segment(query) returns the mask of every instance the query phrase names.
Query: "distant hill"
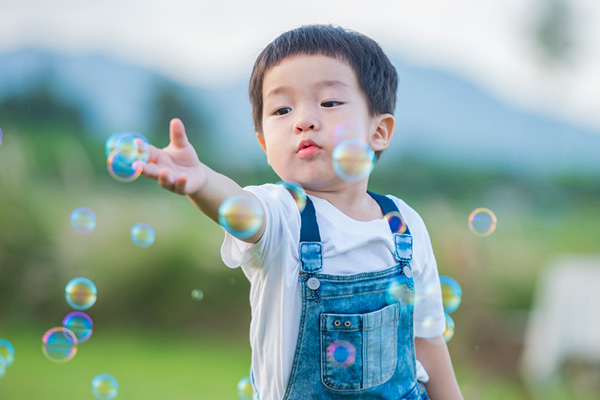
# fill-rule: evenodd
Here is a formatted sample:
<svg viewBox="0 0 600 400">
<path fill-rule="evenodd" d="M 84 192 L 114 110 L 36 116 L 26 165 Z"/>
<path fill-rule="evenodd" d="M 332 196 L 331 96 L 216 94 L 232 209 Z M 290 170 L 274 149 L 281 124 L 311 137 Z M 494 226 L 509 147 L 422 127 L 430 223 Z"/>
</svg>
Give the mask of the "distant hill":
<svg viewBox="0 0 600 400">
<path fill-rule="evenodd" d="M 382 163 L 392 163 L 398 157 L 410 156 L 442 164 L 450 164 L 473 168 L 499 169 L 520 173 L 551 175 L 568 171 L 600 175 L 600 133 L 559 120 L 525 111 L 498 99 L 465 78 L 437 69 L 418 66 L 399 58 L 392 58 L 400 74 L 400 87 L 396 112 L 397 121 L 395 137 L 391 147 L 382 157 Z M 192 87 L 174 84 L 158 73 L 145 68 L 122 64 L 101 55 L 74 55 L 56 54 L 34 49 L 22 49 L 0 56 L 0 99 L 29 90 L 44 76 L 51 81 L 53 89 L 58 96 L 83 108 L 89 130 L 105 138 L 115 131 L 136 130 L 144 134 L 152 117 L 149 103 L 160 83 L 168 82 L 188 100 L 192 109 L 202 110 L 211 120 L 211 143 L 196 144 L 210 146 L 223 162 L 236 163 L 242 168 L 249 162 L 266 159 L 255 139 L 247 93 L 247 79 L 220 87 Z"/>
</svg>

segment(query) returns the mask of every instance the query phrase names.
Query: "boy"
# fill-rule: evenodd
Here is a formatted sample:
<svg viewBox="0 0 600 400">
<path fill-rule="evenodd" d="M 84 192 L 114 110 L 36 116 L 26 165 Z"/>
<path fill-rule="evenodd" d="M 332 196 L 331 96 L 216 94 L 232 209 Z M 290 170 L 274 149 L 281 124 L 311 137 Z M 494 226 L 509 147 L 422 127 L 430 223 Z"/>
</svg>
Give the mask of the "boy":
<svg viewBox="0 0 600 400">
<path fill-rule="evenodd" d="M 337 175 L 332 165 L 332 153 L 336 145 L 335 129 L 346 123 L 366 133 L 363 139 L 378 156 L 388 146 L 393 135 L 397 73 L 377 43 L 363 35 L 334 26 L 312 25 L 286 32 L 269 44 L 257 58 L 250 81 L 250 95 L 257 138 L 275 172 L 284 181 L 299 183 L 309 197 L 302 212 L 283 185 L 264 185 L 241 188 L 237 183 L 202 164 L 188 141 L 181 120 L 173 119 L 170 125 L 170 144 L 164 149 L 153 148 L 142 174 L 156 180 L 164 188 L 186 196 L 204 213 L 218 223 L 218 210 L 223 201 L 234 195 L 252 196 L 259 201 L 265 215 L 258 231 L 240 240 L 227 232 L 221 251 L 225 264 L 232 268 L 241 266 L 251 283 L 252 320 L 250 330 L 254 399 L 268 400 L 325 399 L 461 399 L 446 345 L 441 337 L 445 324 L 438 273 L 427 231 L 419 215 L 398 198 L 367 192 L 368 176 L 358 180 L 346 180 Z M 393 233 L 383 215 L 399 210 L 408 228 L 404 234 Z M 432 295 L 412 304 L 415 289 L 433 283 Z M 389 287 L 405 290 L 400 300 L 390 300 Z"/>
</svg>

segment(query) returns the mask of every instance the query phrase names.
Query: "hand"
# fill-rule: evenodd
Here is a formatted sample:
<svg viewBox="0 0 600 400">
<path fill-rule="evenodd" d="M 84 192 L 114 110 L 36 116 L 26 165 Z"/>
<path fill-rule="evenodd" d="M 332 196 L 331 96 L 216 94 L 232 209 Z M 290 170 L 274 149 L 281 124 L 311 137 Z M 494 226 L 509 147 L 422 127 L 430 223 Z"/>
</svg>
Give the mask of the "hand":
<svg viewBox="0 0 600 400">
<path fill-rule="evenodd" d="M 203 188 L 207 180 L 206 166 L 201 163 L 194 148 L 189 142 L 185 132 L 185 128 L 180 119 L 175 118 L 170 121 L 170 142 L 167 147 L 160 149 L 150 145 L 150 153 L 149 160 L 143 164 L 143 168 L 142 175 L 157 181 L 160 186 L 175 193 L 186 195 L 192 194 Z"/>
</svg>

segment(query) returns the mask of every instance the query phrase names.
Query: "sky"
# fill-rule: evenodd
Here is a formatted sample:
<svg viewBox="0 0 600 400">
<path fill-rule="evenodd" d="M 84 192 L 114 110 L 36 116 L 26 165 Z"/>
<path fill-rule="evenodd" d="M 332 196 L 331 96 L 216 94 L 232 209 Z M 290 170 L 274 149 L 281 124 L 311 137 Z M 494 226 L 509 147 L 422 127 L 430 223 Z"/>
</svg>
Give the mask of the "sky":
<svg viewBox="0 0 600 400">
<path fill-rule="evenodd" d="M 600 3 L 596 0 L 565 0 L 570 7 L 573 25 L 574 49 L 567 62 L 548 66 L 533 38 L 534 28 L 541 17 L 540 5 L 548 0 L 315 0 L 292 1 L 258 0 L 253 1 L 231 0 L 212 1 L 196 0 L 78 0 L 0 0 L 0 54 L 27 46 L 69 53 L 100 53 L 127 63 L 149 67 L 181 83 L 202 86 L 216 86 L 247 79 L 255 58 L 264 47 L 282 32 L 305 24 L 330 23 L 359 31 L 376 40 L 386 52 L 421 65 L 442 68 L 466 77 L 503 99 L 529 110 L 555 116 L 600 131 Z"/>
</svg>

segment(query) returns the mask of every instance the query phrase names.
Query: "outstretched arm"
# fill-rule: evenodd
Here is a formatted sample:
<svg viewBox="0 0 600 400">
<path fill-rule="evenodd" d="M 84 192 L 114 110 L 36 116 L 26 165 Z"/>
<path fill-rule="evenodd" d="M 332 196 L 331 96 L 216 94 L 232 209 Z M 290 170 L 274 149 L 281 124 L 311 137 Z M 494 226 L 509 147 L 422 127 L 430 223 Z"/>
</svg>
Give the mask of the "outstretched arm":
<svg viewBox="0 0 600 400">
<path fill-rule="evenodd" d="M 160 186 L 172 192 L 187 196 L 201 211 L 218 224 L 218 210 L 223 201 L 234 195 L 241 194 L 252 195 L 245 191 L 234 181 L 226 176 L 214 171 L 200 161 L 194 148 L 188 140 L 183 123 L 177 118 L 170 120 L 170 142 L 167 147 L 160 149 L 150 145 L 150 158 L 143 166 L 142 175 L 157 181 Z M 255 234 L 242 240 L 251 243 L 258 242 L 264 231 L 264 220 L 262 226 Z"/>
<path fill-rule="evenodd" d="M 415 337 L 415 346 L 416 358 L 420 361 L 430 377 L 429 381 L 425 385 L 428 395 L 433 400 L 462 400 L 463 398 L 455 377 L 452 364 L 446 343 L 443 336 L 432 338 L 426 338 Z"/>
</svg>

